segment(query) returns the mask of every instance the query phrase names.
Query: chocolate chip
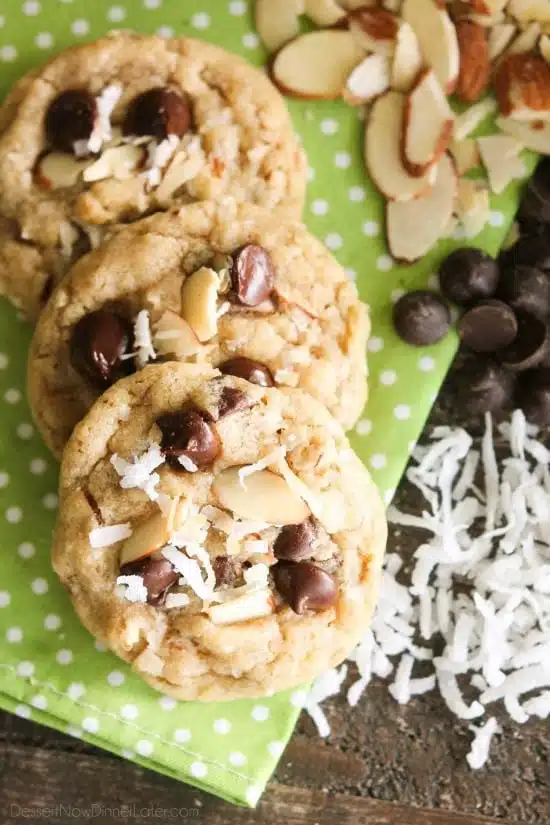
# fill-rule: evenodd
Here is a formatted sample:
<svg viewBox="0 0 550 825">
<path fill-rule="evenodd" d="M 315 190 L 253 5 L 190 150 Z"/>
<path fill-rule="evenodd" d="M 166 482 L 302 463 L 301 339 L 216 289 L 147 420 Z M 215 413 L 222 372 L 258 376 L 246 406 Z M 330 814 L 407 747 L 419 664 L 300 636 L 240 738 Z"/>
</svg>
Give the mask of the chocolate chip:
<svg viewBox="0 0 550 825">
<path fill-rule="evenodd" d="M 527 372 L 519 381 L 517 397 L 519 405 L 530 422 L 541 427 L 550 427 L 550 368 L 544 368 Z"/>
<path fill-rule="evenodd" d="M 229 414 L 236 412 L 241 411 L 250 407 L 250 400 L 247 395 L 238 388 L 224 387 L 221 392 L 218 404 L 218 414 L 220 418 Z"/>
<path fill-rule="evenodd" d="M 220 452 L 220 445 L 217 437 L 207 420 L 207 414 L 194 408 L 190 408 L 179 412 L 166 414 L 157 419 L 157 423 L 162 433 L 161 449 L 171 467 L 179 471 L 185 470 L 178 458 L 183 456 L 190 460 L 198 469 L 204 469 L 212 464 Z"/>
<path fill-rule="evenodd" d="M 515 313 L 509 306 L 501 301 L 492 299 L 480 303 L 464 314 L 457 325 L 458 333 L 462 342 L 476 352 L 481 353 L 489 353 L 498 351 L 512 343 L 516 336 L 518 327 Z"/>
<path fill-rule="evenodd" d="M 92 133 L 97 113 L 97 106 L 95 98 L 85 90 L 72 89 L 61 93 L 52 101 L 45 115 L 45 128 L 47 140 L 52 147 L 63 152 L 74 152 L 74 142 L 82 140 L 87 141 Z"/>
<path fill-rule="evenodd" d="M 279 559 L 298 561 L 312 555 L 312 544 L 315 537 L 315 529 L 313 524 L 309 518 L 300 524 L 292 525 L 286 525 L 282 527 L 274 543 L 273 549 L 275 556 Z"/>
<path fill-rule="evenodd" d="M 534 267 L 546 271 L 550 271 L 550 233 L 546 232 L 542 234 L 530 234 L 522 236 L 513 246 L 501 253 L 499 260 L 501 271 L 521 265 Z"/>
<path fill-rule="evenodd" d="M 463 400 L 464 406 L 470 413 L 475 414 L 498 411 L 510 405 L 512 401 L 515 381 L 513 374 L 491 359 L 480 357 L 474 360 L 458 377 L 459 385 L 459 393 Z"/>
<path fill-rule="evenodd" d="M 242 576 L 242 563 L 225 556 L 219 556 L 214 559 L 212 564 L 215 576 L 216 586 L 234 586 Z"/>
<path fill-rule="evenodd" d="M 520 214 L 523 221 L 543 224 L 550 223 L 550 159 L 544 158 L 538 165 L 536 170 L 533 176 L 529 182 L 524 192 L 521 203 Z"/>
<path fill-rule="evenodd" d="M 454 251 L 441 264 L 439 272 L 439 281 L 442 294 L 449 300 L 460 305 L 468 306 L 480 300 L 492 297 L 496 290 L 500 275 L 498 265 L 493 258 L 476 248 L 465 247 Z"/>
<path fill-rule="evenodd" d="M 269 387 L 274 386 L 273 376 L 267 366 L 255 360 L 242 356 L 237 356 L 224 362 L 218 367 L 221 372 L 226 375 L 231 375 L 242 378 L 252 383 L 265 387 Z"/>
<path fill-rule="evenodd" d="M 121 358 L 131 350 L 132 338 L 132 329 L 130 324 L 116 313 L 106 310 L 98 310 L 82 317 L 72 330 L 70 345 L 71 361 L 75 369 L 89 382 L 96 387 L 105 388 L 133 371 L 132 359 Z"/>
<path fill-rule="evenodd" d="M 550 282 L 545 273 L 538 269 L 521 265 L 516 267 L 505 269 L 499 287 L 498 294 L 500 298 L 516 310 L 527 312 L 545 321 L 550 311 Z"/>
<path fill-rule="evenodd" d="M 192 119 L 190 106 L 188 100 L 180 93 L 167 87 L 159 87 L 148 90 L 134 99 L 130 106 L 123 125 L 124 135 L 151 136 L 161 141 L 171 134 L 180 137 L 190 129 Z"/>
<path fill-rule="evenodd" d="M 437 343 L 446 335 L 450 327 L 451 319 L 449 308 L 443 299 L 435 292 L 424 290 L 419 290 L 406 293 L 395 304 L 393 310 L 393 321 L 396 332 L 405 342 L 415 346 L 424 346 Z"/>
<path fill-rule="evenodd" d="M 273 288 L 275 277 L 275 269 L 269 253 L 263 247 L 256 244 L 248 244 L 233 252 L 230 268 L 230 274 L 234 295 L 241 304 L 253 307 L 258 305 L 270 298 Z"/>
<path fill-rule="evenodd" d="M 518 372 L 536 367 L 543 361 L 548 350 L 548 329 L 546 324 L 534 316 L 527 313 L 517 312 L 518 332 L 515 341 L 499 353 L 499 359 L 506 368 Z"/>
<path fill-rule="evenodd" d="M 147 602 L 152 605 L 159 606 L 163 604 L 169 588 L 173 586 L 178 580 L 180 575 L 175 569 L 169 560 L 163 557 L 148 556 L 144 559 L 129 563 L 123 566 L 120 570 L 120 575 L 140 575 L 143 579 L 143 583 L 148 592 Z"/>
<path fill-rule="evenodd" d="M 336 603 L 338 596 L 338 587 L 335 578 L 318 566 L 310 562 L 283 561 L 273 567 L 273 573 L 276 587 L 281 596 L 297 614 L 301 614 L 308 610 L 319 611 L 329 608 Z"/>
</svg>

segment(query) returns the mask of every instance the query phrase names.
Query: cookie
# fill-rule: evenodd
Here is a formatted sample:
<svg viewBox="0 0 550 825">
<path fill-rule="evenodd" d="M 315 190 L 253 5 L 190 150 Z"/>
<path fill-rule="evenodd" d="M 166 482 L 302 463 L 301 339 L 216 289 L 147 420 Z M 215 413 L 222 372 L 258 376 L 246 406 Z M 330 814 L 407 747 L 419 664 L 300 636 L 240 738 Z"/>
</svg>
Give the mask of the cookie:
<svg viewBox="0 0 550 825">
<path fill-rule="evenodd" d="M 52 288 L 75 259 L 98 244 L 113 227 L 180 203 L 228 196 L 300 215 L 306 186 L 306 162 L 296 138 L 282 97 L 262 72 L 216 46 L 187 38 L 173 39 L 117 32 L 100 40 L 66 50 L 18 82 L 0 110 L 0 290 L 30 317 L 36 316 Z"/>
<path fill-rule="evenodd" d="M 53 539 L 53 564 L 85 626 L 151 685 L 180 699 L 214 701 L 266 695 L 310 680 L 346 657 L 368 626 L 376 594 L 386 536 L 384 510 L 371 477 L 351 449 L 342 429 L 319 402 L 300 390 L 263 387 L 203 365 L 169 363 L 149 366 L 106 391 L 76 428 L 66 448 L 61 469 L 59 519 Z"/>
<path fill-rule="evenodd" d="M 353 425 L 362 411 L 366 395 L 365 350 L 369 324 L 366 308 L 358 299 L 356 287 L 326 248 L 299 223 L 273 218 L 272 214 L 252 205 L 227 202 L 217 205 L 211 202 L 194 204 L 135 223 L 78 262 L 51 298 L 37 325 L 29 356 L 29 398 L 36 422 L 52 452 L 59 454 L 76 423 L 105 388 L 151 360 L 173 359 L 210 364 L 259 383 L 299 387 L 317 397 L 347 428 Z"/>
</svg>

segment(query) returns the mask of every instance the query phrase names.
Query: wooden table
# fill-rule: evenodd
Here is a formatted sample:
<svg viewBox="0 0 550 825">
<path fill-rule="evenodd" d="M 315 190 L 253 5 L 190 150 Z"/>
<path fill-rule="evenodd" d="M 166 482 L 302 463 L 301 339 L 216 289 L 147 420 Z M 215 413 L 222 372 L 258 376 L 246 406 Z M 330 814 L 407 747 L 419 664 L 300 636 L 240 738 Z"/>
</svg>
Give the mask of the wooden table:
<svg viewBox="0 0 550 825">
<path fill-rule="evenodd" d="M 522 726 L 502 720 L 504 735 L 494 740 L 490 762 L 483 771 L 471 772 L 465 761 L 471 737 L 466 724 L 453 719 L 436 693 L 422 696 L 400 708 L 389 695 L 384 683 L 373 683 L 357 708 L 351 709 L 342 697 L 326 703 L 333 734 L 327 742 L 320 739 L 305 713 L 256 812 L 236 808 L 185 785 L 143 769 L 69 737 L 7 714 L 0 714 L 0 824 L 48 822 L 52 825 L 74 825 L 75 818 L 98 825 L 116 822 L 150 825 L 155 822 L 191 820 L 210 825 L 248 825 L 261 822 L 265 825 L 468 825 L 523 823 L 550 824 L 550 723 L 533 720 Z M 478 438 L 481 431 L 481 419 L 469 420 L 456 385 L 456 366 L 451 372 L 426 430 L 440 423 L 460 423 Z M 408 556 L 415 548 L 419 537 L 391 534 L 389 548 Z M 410 510 L 418 509 L 420 501 L 406 482 L 400 488 L 396 504 Z M 134 805 L 126 816 L 115 810 Z M 53 809 L 45 819 L 44 807 Z"/>
</svg>

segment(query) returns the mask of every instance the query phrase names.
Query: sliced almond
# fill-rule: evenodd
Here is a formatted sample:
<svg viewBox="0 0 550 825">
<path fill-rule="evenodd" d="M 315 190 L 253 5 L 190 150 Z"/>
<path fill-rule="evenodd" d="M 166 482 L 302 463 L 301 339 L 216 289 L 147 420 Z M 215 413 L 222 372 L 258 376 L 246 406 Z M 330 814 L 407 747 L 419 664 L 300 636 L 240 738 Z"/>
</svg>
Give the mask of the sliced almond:
<svg viewBox="0 0 550 825">
<path fill-rule="evenodd" d="M 368 170 L 375 184 L 384 195 L 392 200 L 409 201 L 422 195 L 428 191 L 431 185 L 429 176 L 419 177 L 412 177 L 404 167 L 401 157 L 401 145 L 405 103 L 405 95 L 391 91 L 379 98 L 373 105 L 365 133 L 365 159 Z"/>
<path fill-rule="evenodd" d="M 403 0 L 382 0 L 382 7 L 387 10 L 392 12 L 397 15 L 400 11 L 402 6 Z"/>
<path fill-rule="evenodd" d="M 432 0 L 404 0 L 401 13 L 404 20 L 411 25 L 417 36 L 425 62 L 433 69 L 441 86 L 445 93 L 451 93 L 455 88 L 459 74 L 460 59 L 458 41 L 454 25 L 445 8 L 441 8 Z"/>
<path fill-rule="evenodd" d="M 303 10 L 303 4 L 298 0 L 278 0 L 274 2 L 270 0 L 256 0 L 255 7 L 255 23 L 258 34 L 262 42 L 269 51 L 276 51 L 299 34 L 299 15 Z"/>
<path fill-rule="evenodd" d="M 550 35 L 546 34 L 540 38 L 539 43 L 539 50 L 541 55 L 546 62 L 550 64 Z"/>
<path fill-rule="evenodd" d="M 246 477 L 243 487 L 240 480 L 238 467 L 231 467 L 219 474 L 214 480 L 212 489 L 222 507 L 229 510 L 240 518 L 263 521 L 269 524 L 298 524 L 310 516 L 310 510 L 306 503 L 293 491 L 282 477 L 268 470 L 260 470 Z"/>
<path fill-rule="evenodd" d="M 252 592 L 223 603 L 211 605 L 206 611 L 213 623 L 221 626 L 251 620 L 269 615 L 274 612 L 274 601 L 272 593 L 267 589 Z"/>
<path fill-rule="evenodd" d="M 529 52 L 536 48 L 540 36 L 542 31 L 541 24 L 534 22 L 528 25 L 512 42 L 505 54 L 520 54 Z"/>
<path fill-rule="evenodd" d="M 379 4 L 379 0 L 339 0 L 340 5 L 346 10 L 351 11 L 361 8 L 376 8 Z"/>
<path fill-rule="evenodd" d="M 217 332 L 217 302 L 219 278 L 216 272 L 208 267 L 202 267 L 184 281 L 181 294 L 182 306 L 182 315 L 184 319 L 190 326 L 200 342 L 205 342 L 211 339 Z"/>
<path fill-rule="evenodd" d="M 346 13 L 342 6 L 335 0 L 305 0 L 305 14 L 317 25 L 321 27 L 327 27 L 335 25 L 346 17 Z M 274 5 L 273 0 L 267 0 Z"/>
<path fill-rule="evenodd" d="M 133 175 L 138 167 L 142 165 L 145 155 L 143 147 L 128 144 L 118 146 L 106 149 L 95 162 L 87 166 L 83 173 L 83 179 L 87 182 L 93 182 L 112 177 L 119 180 L 127 179 Z"/>
<path fill-rule="evenodd" d="M 532 123 L 523 122 L 504 117 L 499 117 L 496 121 L 496 125 L 505 133 L 517 139 L 526 148 L 530 149 L 543 155 L 550 155 L 550 123 L 541 121 Z"/>
<path fill-rule="evenodd" d="M 281 49 L 274 61 L 272 71 L 274 81 L 282 91 L 296 97 L 308 99 L 335 99 L 339 97 L 351 72 L 364 56 L 364 52 L 348 30 L 326 29 L 301 35 Z"/>
<path fill-rule="evenodd" d="M 509 0 L 508 4 L 506 8 L 507 13 L 513 16 L 521 23 L 525 23 L 531 21 L 536 21 L 542 24 L 550 23 L 550 5 L 547 0 Z"/>
<path fill-rule="evenodd" d="M 433 70 L 426 70 L 419 78 L 405 102 L 402 147 L 402 160 L 407 171 L 414 176 L 424 176 L 429 169 L 437 163 L 451 141 L 453 131 L 454 115 L 450 107 Z"/>
<path fill-rule="evenodd" d="M 193 355 L 201 350 L 202 346 L 190 325 L 177 313 L 167 310 L 161 316 L 154 326 L 153 342 L 157 353 L 164 356 L 172 356 L 177 359 L 184 359 Z"/>
<path fill-rule="evenodd" d="M 154 192 L 155 200 L 160 204 L 169 205 L 171 199 L 175 192 L 198 175 L 204 165 L 204 155 L 200 150 L 189 154 L 186 152 L 179 152 L 174 156 L 164 174 L 160 183 Z"/>
<path fill-rule="evenodd" d="M 389 56 L 394 53 L 399 24 L 396 16 L 390 12 L 383 9 L 360 8 L 356 11 L 351 13 L 348 18 L 350 31 L 360 46 L 366 51 Z"/>
<path fill-rule="evenodd" d="M 512 23 L 504 23 L 494 26 L 489 30 L 488 41 L 489 59 L 493 62 L 504 53 L 512 41 L 517 31 L 517 27 Z"/>
<path fill-rule="evenodd" d="M 37 165 L 35 173 L 36 181 L 40 186 L 46 189 L 54 189 L 65 188 L 75 185 L 80 176 L 89 164 L 89 161 L 79 160 L 72 155 L 64 153 L 52 152 L 42 156 Z"/>
<path fill-rule="evenodd" d="M 516 138 L 505 135 L 497 135 L 487 137 L 477 138 L 482 162 L 488 174 L 490 189 L 496 194 L 501 194 L 512 180 L 524 177 L 526 173 L 525 165 L 519 154 L 524 147 Z"/>
<path fill-rule="evenodd" d="M 493 97 L 489 97 L 481 101 L 470 106 L 460 115 L 456 117 L 453 132 L 454 139 L 459 141 L 464 139 L 477 129 L 480 124 L 497 111 L 497 104 Z"/>
<path fill-rule="evenodd" d="M 146 521 L 139 524 L 135 527 L 132 534 L 124 543 L 122 547 L 119 562 L 121 566 L 150 555 L 167 544 L 173 531 L 174 521 L 179 503 L 179 499 L 172 499 L 168 513 L 159 512 Z"/>
<path fill-rule="evenodd" d="M 387 233 L 390 251 L 393 257 L 401 261 L 411 262 L 419 259 L 432 249 L 443 235 L 452 215 L 457 186 L 456 175 L 451 160 L 444 154 L 437 167 L 437 173 L 433 190 L 426 196 L 407 203 L 388 202 L 386 216 Z"/>
<path fill-rule="evenodd" d="M 352 72 L 348 78 L 342 96 L 349 103 L 353 105 L 360 105 L 371 101 L 388 90 L 390 83 L 390 62 L 388 57 L 380 54 L 371 54 L 366 57 Z"/>
<path fill-rule="evenodd" d="M 472 169 L 478 167 L 480 163 L 480 157 L 478 145 L 475 139 L 467 138 L 461 141 L 453 140 L 450 145 L 449 150 L 454 162 L 457 174 L 461 177 Z"/>
<path fill-rule="evenodd" d="M 422 67 L 422 57 L 417 37 L 409 23 L 401 21 L 397 34 L 391 74 L 391 85 L 393 89 L 403 92 L 409 92 Z"/>
<path fill-rule="evenodd" d="M 534 52 L 508 54 L 499 63 L 493 79 L 493 84 L 501 113 L 514 119 L 531 121 L 542 120 L 550 121 L 550 66 L 544 59 Z"/>
<path fill-rule="evenodd" d="M 473 238 L 481 232 L 489 220 L 490 210 L 489 189 L 481 182 L 464 178 L 458 181 L 456 212 L 467 238 Z"/>
</svg>

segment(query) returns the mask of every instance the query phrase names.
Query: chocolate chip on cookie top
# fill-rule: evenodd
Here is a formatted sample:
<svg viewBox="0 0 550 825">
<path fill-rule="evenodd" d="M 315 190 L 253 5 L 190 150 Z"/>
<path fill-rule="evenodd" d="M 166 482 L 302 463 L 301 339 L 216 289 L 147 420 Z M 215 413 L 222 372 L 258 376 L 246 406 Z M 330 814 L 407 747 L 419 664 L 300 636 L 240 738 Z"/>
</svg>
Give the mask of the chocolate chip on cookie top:
<svg viewBox="0 0 550 825">
<path fill-rule="evenodd" d="M 190 408 L 179 412 L 166 414 L 157 419 L 157 425 L 162 432 L 161 451 L 172 468 L 180 471 L 189 470 L 193 471 L 210 467 L 220 453 L 220 445 L 219 440 L 209 421 L 209 415 L 204 411 L 198 409 Z"/>
<path fill-rule="evenodd" d="M 69 89 L 58 95 L 49 106 L 45 118 L 45 129 L 47 141 L 53 148 L 63 152 L 73 153 L 76 142 L 83 141 L 88 141 L 93 131 L 98 111 L 97 101 L 86 89 Z"/>
<path fill-rule="evenodd" d="M 170 135 L 181 137 L 191 128 L 192 118 L 190 103 L 184 95 L 175 90 L 168 87 L 155 87 L 143 93 L 135 98 L 130 105 L 123 124 L 123 131 L 124 135 L 150 136 L 162 141 Z"/>
<path fill-rule="evenodd" d="M 102 309 L 90 313 L 82 317 L 72 330 L 70 345 L 71 361 L 73 366 L 84 379 L 95 387 L 106 388 L 133 371 L 133 363 L 131 359 L 132 327 L 124 318 L 114 312 Z"/>
<path fill-rule="evenodd" d="M 274 380 L 271 372 L 267 366 L 257 361 L 244 356 L 238 356 L 227 360 L 220 364 L 219 368 L 222 373 L 226 375 L 231 375 L 242 378 L 252 383 L 265 387 L 269 387 L 274 386 Z"/>
<path fill-rule="evenodd" d="M 294 562 L 288 561 L 279 563 L 274 569 L 274 577 L 277 589 L 283 598 L 296 613 L 301 614 L 309 610 L 317 611 L 327 609 L 336 603 L 338 596 L 338 586 L 334 577 L 315 564 L 308 562 Z"/>
</svg>

